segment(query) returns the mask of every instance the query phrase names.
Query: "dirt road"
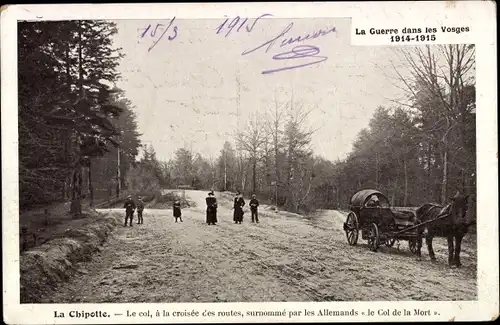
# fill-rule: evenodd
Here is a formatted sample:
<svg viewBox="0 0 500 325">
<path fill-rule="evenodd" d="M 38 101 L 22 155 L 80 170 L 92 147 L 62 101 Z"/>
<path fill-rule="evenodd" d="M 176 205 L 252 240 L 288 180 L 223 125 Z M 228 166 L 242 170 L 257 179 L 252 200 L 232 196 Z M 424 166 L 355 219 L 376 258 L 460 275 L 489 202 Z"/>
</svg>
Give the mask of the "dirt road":
<svg viewBox="0 0 500 325">
<path fill-rule="evenodd" d="M 429 261 L 425 245 L 423 249 L 423 261 L 417 261 L 409 251 L 407 242 L 402 242 L 400 250 L 384 248 L 375 253 L 370 251 L 363 240 L 354 247 L 348 245 L 341 227 L 346 216 L 336 211 L 325 211 L 313 218 L 308 218 L 261 210 L 261 223 L 250 224 L 249 212 L 245 213 L 244 223 L 240 225 L 233 224 L 229 198 L 216 193 L 219 200 L 219 223 L 215 226 L 205 225 L 204 200 L 206 192 L 187 191 L 185 196 L 196 205 L 183 210 L 184 223 L 175 223 L 171 210 L 145 210 L 144 224 L 120 228 L 91 262 L 81 266 L 81 274 L 59 288 L 57 292 L 43 301 L 54 303 L 87 302 L 222 302 L 283 301 L 452 300 L 476 300 L 476 256 L 469 237 L 465 237 L 462 257 L 463 269 L 449 269 L 446 264 L 447 249 L 442 238 L 434 241 L 438 262 L 434 264 Z"/>
</svg>

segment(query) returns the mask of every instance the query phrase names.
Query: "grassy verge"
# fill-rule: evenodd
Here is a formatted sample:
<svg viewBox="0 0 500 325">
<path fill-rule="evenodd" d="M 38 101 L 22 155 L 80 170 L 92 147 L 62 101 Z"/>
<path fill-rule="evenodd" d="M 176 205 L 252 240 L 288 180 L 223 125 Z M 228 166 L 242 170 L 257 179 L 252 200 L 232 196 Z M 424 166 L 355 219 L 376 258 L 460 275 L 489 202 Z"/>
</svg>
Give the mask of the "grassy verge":
<svg viewBox="0 0 500 325">
<path fill-rule="evenodd" d="M 91 259 L 93 255 L 100 250 L 100 246 L 104 243 L 119 222 L 120 215 L 114 214 L 103 215 L 93 210 L 85 210 L 83 219 L 70 220 L 51 230 L 50 236 L 44 243 L 20 254 L 20 303 L 39 303 L 44 296 L 50 294 L 59 284 L 69 279 L 77 270 L 77 264 Z"/>
</svg>

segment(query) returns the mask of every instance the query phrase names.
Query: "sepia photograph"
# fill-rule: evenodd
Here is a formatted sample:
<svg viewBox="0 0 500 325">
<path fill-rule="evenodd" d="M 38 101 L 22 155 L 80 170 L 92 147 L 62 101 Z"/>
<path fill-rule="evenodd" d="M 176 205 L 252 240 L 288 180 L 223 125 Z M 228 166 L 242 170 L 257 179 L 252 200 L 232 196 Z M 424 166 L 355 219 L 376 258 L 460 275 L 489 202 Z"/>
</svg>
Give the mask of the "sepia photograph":
<svg viewBox="0 0 500 325">
<path fill-rule="evenodd" d="M 19 175 L 21 254 L 21 301 L 41 303 L 108 302 L 209 302 L 396 300 L 476 300 L 475 170 L 475 46 L 471 44 L 426 45 L 397 49 L 389 47 L 353 47 L 348 44 L 348 20 L 316 19 L 279 20 L 265 14 L 257 18 L 236 17 L 223 20 L 97 21 L 19 22 Z M 204 43 L 212 43 L 213 51 L 203 54 Z"/>
<path fill-rule="evenodd" d="M 478 114 L 495 114 L 491 107 L 476 106 L 477 44 L 469 42 L 441 43 L 438 38 L 445 33 L 469 33 L 470 25 L 431 28 L 430 24 L 389 27 L 354 25 L 352 18 L 312 17 L 282 18 L 264 5 L 260 15 L 245 13 L 191 19 L 166 10 L 162 19 L 101 19 L 17 20 L 17 111 L 15 119 L 17 158 L 15 193 L 6 193 L 17 200 L 19 233 L 3 233 L 4 239 L 20 245 L 14 256 L 18 263 L 17 294 L 21 306 L 74 304 L 73 310 L 51 307 L 44 319 L 60 322 L 89 320 L 110 322 L 99 317 L 136 317 L 130 310 L 97 311 L 98 304 L 169 304 L 167 309 L 144 310 L 143 318 L 202 316 L 180 303 L 473 302 L 480 301 L 478 258 L 479 219 L 497 217 L 478 213 Z M 383 308 L 362 309 L 330 304 L 328 308 L 286 310 L 278 305 L 213 312 L 206 308 L 203 316 L 290 319 L 294 316 L 350 317 L 439 316 L 439 311 L 417 307 L 398 312 Z M 386 37 L 387 44 L 355 45 L 351 40 L 355 37 Z"/>
</svg>

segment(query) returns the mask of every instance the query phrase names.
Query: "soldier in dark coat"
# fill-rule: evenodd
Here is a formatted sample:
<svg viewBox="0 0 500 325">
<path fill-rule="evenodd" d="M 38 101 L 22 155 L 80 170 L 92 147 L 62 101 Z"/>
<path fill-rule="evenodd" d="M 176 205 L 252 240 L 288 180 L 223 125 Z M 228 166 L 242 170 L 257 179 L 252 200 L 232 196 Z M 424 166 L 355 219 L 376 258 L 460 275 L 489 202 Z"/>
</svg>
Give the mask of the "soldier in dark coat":
<svg viewBox="0 0 500 325">
<path fill-rule="evenodd" d="M 257 199 L 255 193 L 254 195 L 253 193 L 252 198 L 249 203 L 250 209 L 251 210 L 252 224 L 255 220 L 256 223 L 259 223 L 258 214 L 258 209 L 259 203 Z"/>
<path fill-rule="evenodd" d="M 141 197 L 138 197 L 137 208 L 138 220 L 138 224 L 143 224 L 143 217 L 144 203 Z"/>
<path fill-rule="evenodd" d="M 214 195 L 215 194 L 211 191 L 206 199 L 207 210 L 206 211 L 207 215 L 206 216 L 206 221 L 208 225 L 216 225 L 217 221 L 217 200 Z"/>
<path fill-rule="evenodd" d="M 127 220 L 130 219 L 130 225 L 132 228 L 132 224 L 133 214 L 136 208 L 135 202 L 133 201 L 132 196 L 128 196 L 124 204 L 124 208 L 126 209 L 125 226 L 127 226 Z"/>
<path fill-rule="evenodd" d="M 244 212 L 243 211 L 243 207 L 245 204 L 245 202 L 240 192 L 239 191 L 234 199 L 234 207 L 233 205 L 234 211 L 233 218 L 234 222 L 238 224 L 238 223 L 241 224 L 243 220 L 243 216 Z"/>
<path fill-rule="evenodd" d="M 173 204 L 173 213 L 175 220 L 175 222 L 179 222 L 176 220 L 180 219 L 180 222 L 183 222 L 182 217 L 181 208 L 181 204 L 179 200 L 180 199 L 175 199 L 174 203 Z"/>
</svg>

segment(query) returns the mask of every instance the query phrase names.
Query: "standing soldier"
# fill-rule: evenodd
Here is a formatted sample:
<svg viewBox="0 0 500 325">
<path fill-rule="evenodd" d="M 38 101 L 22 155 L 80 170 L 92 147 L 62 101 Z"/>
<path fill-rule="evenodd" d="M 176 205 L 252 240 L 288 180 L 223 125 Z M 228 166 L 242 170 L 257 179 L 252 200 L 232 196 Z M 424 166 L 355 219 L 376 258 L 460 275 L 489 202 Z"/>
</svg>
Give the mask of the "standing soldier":
<svg viewBox="0 0 500 325">
<path fill-rule="evenodd" d="M 126 210 L 125 226 L 127 226 L 127 221 L 130 217 L 130 227 L 132 227 L 132 223 L 133 215 L 134 212 L 136 207 L 135 203 L 132 198 L 133 197 L 129 195 L 126 200 L 124 204 L 124 207 Z"/>
<path fill-rule="evenodd" d="M 259 203 L 257 199 L 255 194 L 253 194 L 249 204 L 250 206 L 251 211 L 252 223 L 255 221 L 257 223 L 259 223 L 258 214 L 258 209 Z"/>
<path fill-rule="evenodd" d="M 175 222 L 179 222 L 177 220 L 179 217 L 181 223 L 182 222 L 183 222 L 182 218 L 181 207 L 180 199 L 176 198 L 173 204 L 173 213 L 175 220 Z"/>
<path fill-rule="evenodd" d="M 210 224 L 216 225 L 217 221 L 217 201 L 214 195 L 213 191 L 211 191 L 206 199 L 207 210 L 206 211 L 207 215 L 206 216 L 206 221 L 208 225 L 212 225 Z"/>
<path fill-rule="evenodd" d="M 137 208 L 138 220 L 138 224 L 143 224 L 143 217 L 144 203 L 142 197 L 138 197 Z"/>
<path fill-rule="evenodd" d="M 240 192 L 238 191 L 236 196 L 234 199 L 234 204 L 233 208 L 234 208 L 233 220 L 234 220 L 236 224 L 241 224 L 243 220 L 243 213 L 244 215 L 243 208 L 244 204 L 245 206 L 245 202 Z"/>
</svg>

